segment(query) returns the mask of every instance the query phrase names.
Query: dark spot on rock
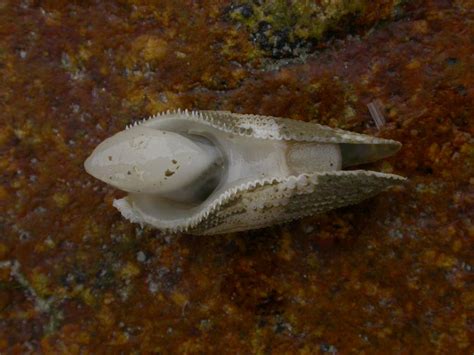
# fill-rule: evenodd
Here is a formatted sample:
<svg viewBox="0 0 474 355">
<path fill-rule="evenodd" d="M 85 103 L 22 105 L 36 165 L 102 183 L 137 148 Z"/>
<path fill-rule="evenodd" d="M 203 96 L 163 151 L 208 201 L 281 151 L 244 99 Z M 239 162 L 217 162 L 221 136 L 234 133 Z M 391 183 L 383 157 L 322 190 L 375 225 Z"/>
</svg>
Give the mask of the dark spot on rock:
<svg viewBox="0 0 474 355">
<path fill-rule="evenodd" d="M 277 333 L 281 333 L 288 329 L 288 324 L 280 320 L 279 320 L 274 327 L 274 332 Z"/>
<path fill-rule="evenodd" d="M 274 315 L 279 313 L 282 305 L 283 300 L 282 296 L 278 294 L 275 290 L 271 290 L 269 293 L 260 299 L 256 306 L 256 310 L 259 315 Z"/>
<path fill-rule="evenodd" d="M 264 32 L 270 30 L 272 28 L 271 24 L 265 21 L 260 21 L 258 25 L 258 31 L 260 32 Z"/>
<path fill-rule="evenodd" d="M 240 10 L 241 15 L 245 18 L 248 18 L 252 16 L 253 14 L 253 10 L 250 6 L 246 5 L 242 5 L 239 10 Z"/>
<path fill-rule="evenodd" d="M 104 265 L 95 275 L 95 279 L 92 284 L 95 289 L 106 289 L 110 287 L 115 283 L 114 276 L 114 272 L 106 266 Z"/>
<path fill-rule="evenodd" d="M 428 166 L 420 166 L 422 167 L 418 167 L 416 170 L 423 174 L 427 175 L 431 175 L 433 174 L 433 170 L 432 167 Z"/>
<path fill-rule="evenodd" d="M 176 173 L 170 170 L 168 168 L 165 173 L 165 176 L 168 177 L 169 177 L 175 174 Z"/>
<path fill-rule="evenodd" d="M 131 171 L 129 171 L 128 170 L 127 175 L 131 175 Z"/>
<path fill-rule="evenodd" d="M 322 352 L 335 352 L 335 347 L 329 344 L 325 343 L 321 343 L 320 346 L 321 353 Z"/>
<path fill-rule="evenodd" d="M 456 90 L 458 94 L 462 96 L 466 96 L 467 94 L 467 90 L 465 86 L 464 85 L 460 85 L 456 87 Z"/>
<path fill-rule="evenodd" d="M 247 4 L 233 4 L 225 9 L 224 13 L 228 19 L 231 19 L 230 13 L 231 15 L 238 18 L 241 20 L 245 19 L 249 19 L 254 13 L 253 9 L 251 5 L 246 3 Z"/>
<path fill-rule="evenodd" d="M 447 59 L 447 64 L 453 66 L 451 65 L 456 65 L 459 61 L 458 59 L 454 57 L 451 57 Z"/>
<path fill-rule="evenodd" d="M 172 161 L 173 164 L 177 164 L 177 162 L 174 158 Z"/>
<path fill-rule="evenodd" d="M 112 156 L 108 156 L 108 160 L 111 161 L 112 161 Z"/>
</svg>

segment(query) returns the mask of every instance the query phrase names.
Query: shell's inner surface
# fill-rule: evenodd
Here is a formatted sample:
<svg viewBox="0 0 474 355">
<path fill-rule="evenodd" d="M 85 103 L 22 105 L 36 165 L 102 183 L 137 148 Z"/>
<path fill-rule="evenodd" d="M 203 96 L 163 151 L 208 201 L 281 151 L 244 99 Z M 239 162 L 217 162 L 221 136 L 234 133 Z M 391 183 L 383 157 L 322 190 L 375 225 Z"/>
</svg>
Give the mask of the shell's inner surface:
<svg viewBox="0 0 474 355">
<path fill-rule="evenodd" d="M 342 165 L 340 146 L 337 144 L 297 142 L 293 142 L 288 144 L 287 162 L 290 169 L 295 176 L 309 171 L 316 172 L 340 170 Z"/>
<path fill-rule="evenodd" d="M 343 143 L 339 144 L 341 155 L 341 164 L 343 169 L 349 167 L 373 162 L 390 156 L 396 153 L 399 149 L 399 145 L 393 144 L 349 144 Z"/>
</svg>

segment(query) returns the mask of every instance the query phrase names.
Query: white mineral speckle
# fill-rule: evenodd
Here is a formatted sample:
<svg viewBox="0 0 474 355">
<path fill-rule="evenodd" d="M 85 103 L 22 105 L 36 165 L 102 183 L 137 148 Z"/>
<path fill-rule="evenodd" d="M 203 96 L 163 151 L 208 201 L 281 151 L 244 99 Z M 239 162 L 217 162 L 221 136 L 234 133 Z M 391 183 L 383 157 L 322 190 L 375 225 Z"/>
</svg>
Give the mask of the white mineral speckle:
<svg viewBox="0 0 474 355">
<path fill-rule="evenodd" d="M 155 294 L 158 290 L 158 284 L 156 282 L 150 281 L 148 284 L 148 288 L 150 292 L 150 293 Z"/>
<path fill-rule="evenodd" d="M 136 259 L 137 261 L 142 263 L 146 261 L 146 256 L 144 252 L 142 251 L 138 251 L 136 255 Z"/>
</svg>

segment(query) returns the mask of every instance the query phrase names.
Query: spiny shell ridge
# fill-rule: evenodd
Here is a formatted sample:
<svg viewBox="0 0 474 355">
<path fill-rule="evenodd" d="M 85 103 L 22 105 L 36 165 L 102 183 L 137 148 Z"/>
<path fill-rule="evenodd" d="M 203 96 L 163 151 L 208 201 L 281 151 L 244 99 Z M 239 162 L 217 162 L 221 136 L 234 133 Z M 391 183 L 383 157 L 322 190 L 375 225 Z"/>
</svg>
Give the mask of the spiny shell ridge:
<svg viewBox="0 0 474 355">
<path fill-rule="evenodd" d="M 156 115 L 152 116 L 145 120 L 128 126 L 128 128 L 157 119 L 163 118 L 167 116 L 178 115 L 185 119 L 202 123 L 225 132 L 237 135 L 265 139 L 302 141 L 328 143 L 352 143 L 375 144 L 392 144 L 398 146 L 398 142 L 387 139 L 378 138 L 312 123 L 278 117 L 231 113 L 227 111 L 191 111 L 178 109 L 176 110 L 163 112 Z"/>
<path fill-rule="evenodd" d="M 405 180 L 397 175 L 358 170 L 359 171 L 340 171 L 308 174 L 304 174 L 283 179 L 270 179 L 250 182 L 228 190 L 223 193 L 205 208 L 185 222 L 164 228 L 160 228 L 172 233 L 181 232 L 190 232 L 198 234 L 214 234 L 213 228 L 238 225 L 240 221 L 263 227 L 276 223 L 284 223 L 308 215 L 355 203 L 372 196 L 389 186 Z M 134 222 L 144 221 L 152 225 L 154 221 L 144 216 L 137 216 L 125 198 L 114 202 L 114 206 L 121 211 L 124 217 Z M 279 194 L 275 194 L 275 190 L 279 190 Z M 275 216 L 280 216 L 276 222 Z"/>
</svg>

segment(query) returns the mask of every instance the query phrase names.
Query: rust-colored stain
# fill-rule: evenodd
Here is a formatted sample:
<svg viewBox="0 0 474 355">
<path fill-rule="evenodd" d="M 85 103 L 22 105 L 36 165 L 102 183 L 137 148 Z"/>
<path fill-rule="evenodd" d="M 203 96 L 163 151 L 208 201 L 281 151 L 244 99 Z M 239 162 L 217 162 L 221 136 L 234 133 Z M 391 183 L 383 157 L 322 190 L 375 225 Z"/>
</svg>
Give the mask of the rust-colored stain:
<svg viewBox="0 0 474 355">
<path fill-rule="evenodd" d="M 474 185 L 473 52 L 472 0 L 383 1 L 361 2 L 356 12 L 341 16 L 328 11 L 322 32 L 312 32 L 312 16 L 280 25 L 277 10 L 245 2 L 209 1 L 22 1 L 0 2 L 0 332 L 0 353 L 79 353 L 83 352 L 232 353 L 469 353 L 473 352 Z M 396 156 L 368 168 L 407 176 L 409 183 L 361 204 L 279 227 L 216 237 L 170 236 L 126 222 L 110 204 L 121 193 L 85 174 L 82 162 L 101 140 L 124 128 L 126 124 L 160 111 L 175 108 L 214 109 L 290 117 L 399 140 L 405 145 Z M 385 124 L 377 130 L 366 105 L 380 101 Z M 372 2 L 384 10 L 379 18 L 373 10 Z M 299 44 L 307 51 L 302 56 L 293 50 Z M 294 17 L 307 13 L 296 9 Z"/>
</svg>

